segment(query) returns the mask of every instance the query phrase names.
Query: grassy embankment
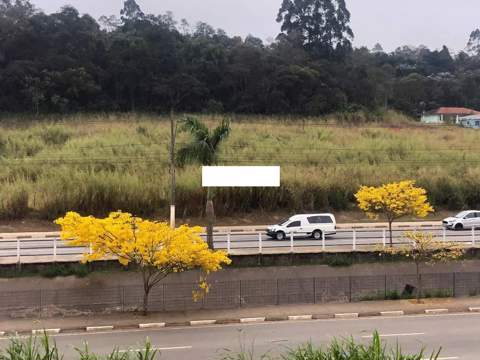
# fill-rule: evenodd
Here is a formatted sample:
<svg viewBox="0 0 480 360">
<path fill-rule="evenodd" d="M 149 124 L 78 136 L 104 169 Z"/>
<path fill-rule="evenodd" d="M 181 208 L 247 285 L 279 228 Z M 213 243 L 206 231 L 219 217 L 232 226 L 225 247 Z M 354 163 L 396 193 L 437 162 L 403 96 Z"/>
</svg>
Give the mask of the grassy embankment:
<svg viewBox="0 0 480 360">
<path fill-rule="evenodd" d="M 259 117 L 233 117 L 233 133 L 222 147 L 219 163 L 227 165 L 282 165 L 282 185 L 281 189 L 217 189 L 216 194 L 216 211 L 219 216 L 240 215 L 252 212 L 261 213 L 305 211 L 347 211 L 355 209 L 353 194 L 362 183 L 372 185 L 404 179 L 414 179 L 429 190 L 430 199 L 437 208 L 458 209 L 480 205 L 480 132 L 453 127 L 423 127 L 395 113 L 387 113 L 382 123 L 365 123 L 355 126 L 335 117 L 302 119 Z M 168 158 L 169 124 L 166 118 L 131 114 L 127 115 L 82 115 L 36 121 L 8 118 L 0 121 L 0 219 L 40 218 L 52 219 L 71 209 L 87 214 L 104 214 L 111 210 L 121 209 L 145 216 L 165 216 L 168 210 L 169 188 Z M 189 166 L 178 173 L 178 216 L 185 219 L 201 217 L 203 211 L 205 194 L 200 185 L 200 166 Z M 200 116 L 211 123 L 220 118 Z M 177 141 L 184 143 L 188 137 L 182 133 Z"/>
</svg>

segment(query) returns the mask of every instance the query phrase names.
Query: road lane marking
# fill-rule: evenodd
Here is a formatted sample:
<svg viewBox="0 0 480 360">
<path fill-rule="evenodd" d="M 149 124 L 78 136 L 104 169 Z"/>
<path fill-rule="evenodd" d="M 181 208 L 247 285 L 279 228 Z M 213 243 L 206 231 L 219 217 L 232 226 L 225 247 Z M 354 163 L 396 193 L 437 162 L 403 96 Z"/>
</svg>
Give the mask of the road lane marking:
<svg viewBox="0 0 480 360">
<path fill-rule="evenodd" d="M 419 333 L 407 333 L 389 334 L 379 334 L 380 337 L 393 337 L 410 336 L 414 336 L 425 335 L 425 333 L 421 332 L 423 333 L 417 332 Z M 373 335 L 365 335 L 361 337 L 364 338 L 372 338 L 375 336 Z"/>
<path fill-rule="evenodd" d="M 290 340 L 284 339 L 279 339 L 277 340 L 272 340 L 269 342 L 274 343 L 287 342 Z"/>
<path fill-rule="evenodd" d="M 173 347 L 154 347 L 149 350 L 160 351 L 164 351 L 183 350 L 187 350 L 192 349 L 192 346 L 177 346 Z M 122 350 L 118 351 L 121 353 L 132 352 L 139 352 L 147 350 L 145 348 L 143 349 L 132 349 Z"/>
</svg>

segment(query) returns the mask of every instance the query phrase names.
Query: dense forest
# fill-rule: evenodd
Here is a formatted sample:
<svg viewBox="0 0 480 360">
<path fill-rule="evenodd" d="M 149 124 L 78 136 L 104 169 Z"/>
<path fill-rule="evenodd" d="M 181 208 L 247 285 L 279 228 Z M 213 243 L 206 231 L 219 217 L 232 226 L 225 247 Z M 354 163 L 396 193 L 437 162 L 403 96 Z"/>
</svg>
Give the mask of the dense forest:
<svg viewBox="0 0 480 360">
<path fill-rule="evenodd" d="M 269 44 L 252 35 L 243 39 L 204 23 L 191 26 L 184 20 L 176 21 L 172 13 L 157 15 L 144 13 L 135 0 L 126 0 L 120 17 L 104 16 L 97 20 L 88 15 L 82 15 L 74 8 L 67 5 L 54 14 L 44 14 L 27 0 L 0 0 L 0 112 L 25 112 L 40 113 L 92 111 L 181 111 L 214 113 L 229 112 L 252 114 L 284 114 L 317 115 L 337 111 L 378 110 L 386 107 L 412 115 L 440 106 L 464 106 L 480 109 L 480 30 L 473 31 L 466 51 L 452 55 L 447 47 L 435 51 L 423 46 L 415 47 L 403 46 L 388 54 L 378 43 L 373 49 L 352 47 L 354 32 L 350 26 L 350 15 L 345 0 L 279 0 L 277 20 L 281 25 L 281 33 Z"/>
</svg>

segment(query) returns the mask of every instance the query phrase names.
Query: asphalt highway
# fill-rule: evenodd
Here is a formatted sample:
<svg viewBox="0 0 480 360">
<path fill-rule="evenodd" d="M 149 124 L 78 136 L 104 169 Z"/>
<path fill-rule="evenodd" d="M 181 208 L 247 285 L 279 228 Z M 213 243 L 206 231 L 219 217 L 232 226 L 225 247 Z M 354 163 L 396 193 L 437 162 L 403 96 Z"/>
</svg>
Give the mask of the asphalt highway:
<svg viewBox="0 0 480 360">
<path fill-rule="evenodd" d="M 289 349 L 310 341 L 316 345 L 327 345 L 335 338 L 353 337 L 358 342 L 366 343 L 371 340 L 372 333 L 376 330 L 392 349 L 398 343 L 405 352 L 414 353 L 425 348 L 427 359 L 434 349 L 442 348 L 439 360 L 478 360 L 480 351 L 478 336 L 480 329 L 480 314 L 451 314 L 445 315 L 427 316 L 423 315 L 383 318 L 363 318 L 347 320 L 314 320 L 218 325 L 191 327 L 172 327 L 155 330 L 142 330 L 138 329 L 91 333 L 66 333 L 55 336 L 56 343 L 65 354 L 65 360 L 74 358 L 76 348 L 81 348 L 86 341 L 90 350 L 102 354 L 106 354 L 116 347 L 123 350 L 144 348 L 145 339 L 150 339 L 152 345 L 160 351 L 162 360 L 186 360 L 221 359 L 227 348 L 237 352 L 242 344 L 247 350 L 254 349 L 256 356 L 266 353 L 276 355 Z M 8 340 L 3 337 L 0 341 L 0 347 L 4 347 Z"/>
<path fill-rule="evenodd" d="M 46 256 L 51 256 L 55 253 L 59 255 L 79 255 L 85 252 L 84 248 L 71 247 L 57 239 L 43 237 L 35 237 L 31 238 L 23 238 L 19 240 L 12 238 L 0 239 L 0 258 L 10 258 L 14 259 L 17 255 L 17 248 L 19 245 L 21 257 Z M 354 244 L 358 248 L 364 246 L 377 246 L 389 241 L 388 234 L 383 229 L 371 228 L 372 229 L 351 230 L 341 229 L 334 235 L 326 236 L 324 244 L 326 250 L 332 249 L 353 250 Z M 271 251 L 287 251 L 291 249 L 292 243 L 290 239 L 282 241 L 273 240 L 262 232 L 242 233 L 238 232 L 230 234 L 230 249 L 232 253 L 249 251 L 250 252 Z M 472 231 L 468 230 L 462 231 L 445 231 L 439 227 L 425 230 L 431 232 L 439 239 L 444 239 L 448 241 L 458 241 L 470 246 L 473 242 Z M 307 250 L 311 248 L 322 248 L 323 241 L 307 238 L 295 237 L 293 241 L 293 249 Z M 215 248 L 227 250 L 228 246 L 228 236 L 224 234 L 215 234 Z M 405 243 L 405 229 L 396 229 L 393 234 L 395 244 Z M 480 233 L 478 230 L 474 235 L 476 243 L 480 243 Z"/>
</svg>

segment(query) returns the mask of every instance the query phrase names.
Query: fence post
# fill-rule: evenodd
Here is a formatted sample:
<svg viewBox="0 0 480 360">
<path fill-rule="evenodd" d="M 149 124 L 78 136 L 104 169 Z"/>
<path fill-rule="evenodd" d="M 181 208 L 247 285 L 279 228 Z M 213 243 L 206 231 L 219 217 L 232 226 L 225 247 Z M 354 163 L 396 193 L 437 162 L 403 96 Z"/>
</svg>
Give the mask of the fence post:
<svg viewBox="0 0 480 360">
<path fill-rule="evenodd" d="M 231 230 L 229 230 L 227 234 L 227 254 L 230 254 L 231 250 Z"/>
<path fill-rule="evenodd" d="M 56 262 L 57 258 L 57 238 L 55 238 L 57 237 L 53 238 L 53 261 Z"/>
<path fill-rule="evenodd" d="M 443 230 L 442 237 L 444 243 L 446 240 L 446 230 L 444 227 Z"/>
<path fill-rule="evenodd" d="M 322 251 L 325 251 L 326 249 L 325 233 L 322 230 Z"/>
<path fill-rule="evenodd" d="M 314 276 L 313 281 L 313 303 L 316 304 L 316 279 Z"/>
<path fill-rule="evenodd" d="M 39 317 L 43 316 L 42 315 L 43 301 L 43 291 L 41 288 L 39 291 Z"/>
<path fill-rule="evenodd" d="M 475 227 L 472 227 L 472 245 L 475 246 Z"/>
<path fill-rule="evenodd" d="M 293 253 L 294 251 L 294 244 L 293 237 L 293 233 L 291 233 L 290 236 L 290 252 Z"/>
<path fill-rule="evenodd" d="M 387 300 L 387 274 L 385 274 L 384 281 L 384 299 Z"/>
<path fill-rule="evenodd" d="M 21 250 L 20 245 L 21 247 L 20 242 L 20 240 L 17 236 L 17 250 L 16 248 L 17 254 L 17 263 L 19 264 L 21 263 L 21 259 L 20 250 Z"/>
<path fill-rule="evenodd" d="M 125 288 L 123 285 L 121 288 L 121 311 L 124 312 L 125 312 Z"/>
<path fill-rule="evenodd" d="M 89 249 L 89 254 L 92 255 L 93 253 L 92 245 L 90 242 Z"/>
<path fill-rule="evenodd" d="M 243 303 L 242 294 L 242 280 L 239 280 L 239 307 L 242 307 Z"/>
<path fill-rule="evenodd" d="M 382 240 L 383 248 L 387 247 L 386 246 L 386 229 L 383 229 L 382 234 Z"/>
<path fill-rule="evenodd" d="M 457 273 L 453 272 L 453 277 L 452 279 L 453 285 L 452 294 L 454 298 L 456 294 L 456 274 Z"/>
<path fill-rule="evenodd" d="M 353 230 L 352 247 L 353 251 L 356 251 L 356 230 Z"/>
<path fill-rule="evenodd" d="M 280 299 L 279 290 L 279 279 L 277 279 L 276 282 L 276 305 L 279 305 L 280 304 L 279 297 Z"/>
<path fill-rule="evenodd" d="M 348 277 L 349 281 L 349 302 L 352 302 L 352 281 L 351 276 Z"/>
<path fill-rule="evenodd" d="M 259 233 L 258 236 L 258 242 L 259 254 L 262 254 L 263 247 L 262 238 L 262 233 Z"/>
</svg>

